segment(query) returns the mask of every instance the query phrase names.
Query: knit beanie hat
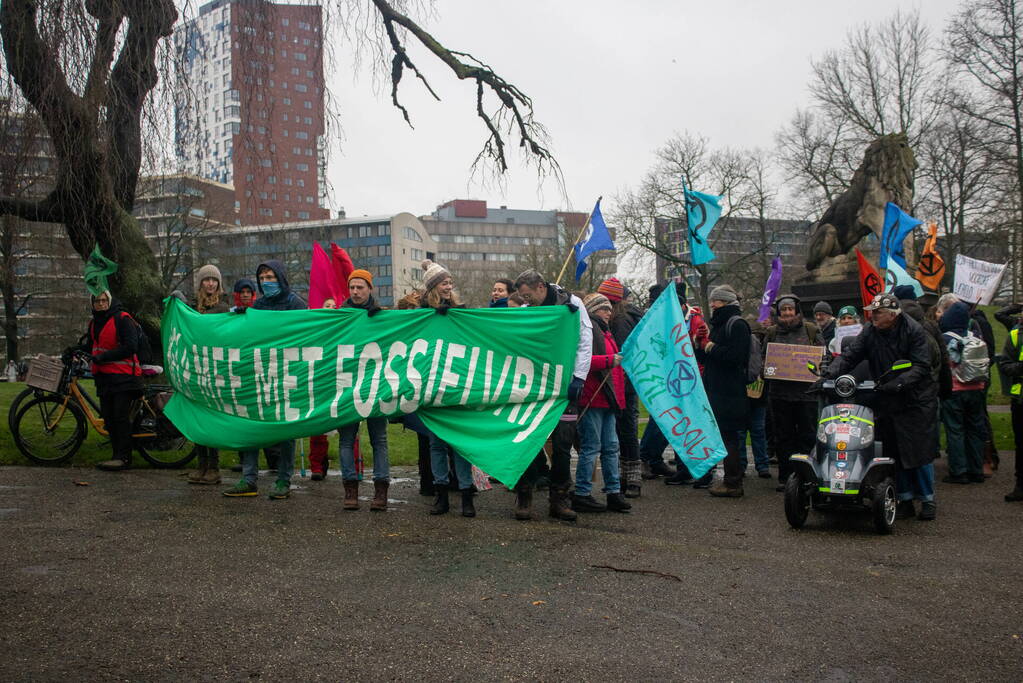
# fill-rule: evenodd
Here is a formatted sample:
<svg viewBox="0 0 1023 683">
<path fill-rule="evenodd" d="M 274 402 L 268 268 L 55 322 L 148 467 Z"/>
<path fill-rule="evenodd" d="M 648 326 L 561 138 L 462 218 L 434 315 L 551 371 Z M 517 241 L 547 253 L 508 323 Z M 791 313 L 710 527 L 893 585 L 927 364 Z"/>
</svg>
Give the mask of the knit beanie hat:
<svg viewBox="0 0 1023 683">
<path fill-rule="evenodd" d="M 815 304 L 813 311 L 815 313 L 824 313 L 828 315 L 833 315 L 833 310 L 831 306 L 828 302 L 824 301 L 820 301 Z"/>
<path fill-rule="evenodd" d="M 899 300 L 917 300 L 917 295 L 912 285 L 899 285 L 892 288 L 892 292 Z"/>
<path fill-rule="evenodd" d="M 214 264 L 206 264 L 197 271 L 196 278 L 197 282 L 201 285 L 202 281 L 208 278 L 212 278 L 216 279 L 218 283 L 221 283 L 221 289 L 223 289 L 222 282 L 223 282 L 220 270 Z"/>
<path fill-rule="evenodd" d="M 603 295 L 612 302 L 622 301 L 625 296 L 625 287 L 618 279 L 613 277 L 605 280 L 598 286 L 597 293 Z"/>
<path fill-rule="evenodd" d="M 800 299 L 793 294 L 783 294 L 775 301 L 775 311 L 780 314 L 781 307 L 784 305 L 790 305 L 794 307 L 798 313 L 800 309 Z"/>
<path fill-rule="evenodd" d="M 421 268 L 425 271 L 423 277 L 425 290 L 432 289 L 442 282 L 445 278 L 450 277 L 450 272 L 442 266 L 429 259 L 424 259 L 421 264 Z"/>
<path fill-rule="evenodd" d="M 848 305 L 841 308 L 838 313 L 838 318 L 848 315 L 859 319 L 859 312 L 854 306 Z"/>
<path fill-rule="evenodd" d="M 348 277 L 348 283 L 350 283 L 353 278 L 359 278 L 365 280 L 371 289 L 373 288 L 372 274 L 368 271 L 363 269 L 356 269 L 351 272 Z"/>
<path fill-rule="evenodd" d="M 720 301 L 726 304 L 734 304 L 738 302 L 738 296 L 734 289 L 728 285 L 721 285 L 711 290 L 709 297 L 710 301 Z"/>
<path fill-rule="evenodd" d="M 584 302 L 588 313 L 591 315 L 595 314 L 598 310 L 605 309 L 611 312 L 612 308 L 611 303 L 607 297 L 598 293 L 594 293 L 586 296 Z"/>
</svg>

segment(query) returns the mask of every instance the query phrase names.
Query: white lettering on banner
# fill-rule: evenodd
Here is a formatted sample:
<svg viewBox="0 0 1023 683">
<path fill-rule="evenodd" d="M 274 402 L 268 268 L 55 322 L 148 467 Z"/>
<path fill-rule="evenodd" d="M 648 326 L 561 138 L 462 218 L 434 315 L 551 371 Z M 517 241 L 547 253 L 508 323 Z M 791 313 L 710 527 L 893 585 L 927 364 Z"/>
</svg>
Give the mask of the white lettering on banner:
<svg viewBox="0 0 1023 683">
<path fill-rule="evenodd" d="M 231 396 L 235 414 L 241 417 L 248 417 L 248 411 L 246 407 L 238 401 L 237 395 L 237 391 L 241 386 L 241 377 L 235 374 L 233 364 L 240 362 L 240 350 L 236 348 L 230 348 L 228 351 L 228 376 L 231 393 Z"/>
<path fill-rule="evenodd" d="M 509 402 L 514 403 L 507 419 L 511 422 L 517 422 L 521 404 L 529 394 L 532 388 L 532 384 L 534 373 L 533 364 L 529 359 L 517 356 L 515 373 L 513 374 L 511 391 Z M 500 408 L 494 413 L 499 415 Z"/>
<path fill-rule="evenodd" d="M 528 403 L 522 415 L 518 420 L 518 424 L 523 425 L 525 424 L 532 412 L 547 395 L 547 383 L 550 364 L 544 363 L 542 367 L 542 371 L 538 394 L 534 401 Z"/>
<path fill-rule="evenodd" d="M 459 405 L 466 405 L 473 385 L 477 363 L 480 351 L 480 347 L 473 347 L 471 353 L 470 362 L 464 389 Z"/>
<path fill-rule="evenodd" d="M 422 389 L 422 377 L 414 364 L 416 356 L 422 356 L 427 354 L 429 346 L 425 339 L 416 339 L 413 343 L 408 356 L 408 361 L 406 369 L 406 377 L 408 381 L 413 387 L 412 399 L 400 398 L 399 407 L 402 413 L 410 413 L 415 411 L 419 407 Z"/>
<path fill-rule="evenodd" d="M 465 357 L 466 346 L 459 344 L 449 344 L 443 371 L 433 404 L 435 406 L 442 405 L 444 393 L 447 387 L 458 387 L 459 374 L 451 372 L 451 367 L 454 360 Z"/>
<path fill-rule="evenodd" d="M 335 418 L 339 416 L 338 404 L 346 389 L 353 387 L 353 380 L 352 373 L 343 371 L 344 359 L 350 359 L 355 358 L 354 345 L 337 345 L 336 378 L 336 391 L 334 399 L 331 406 L 331 417 Z"/>
<path fill-rule="evenodd" d="M 304 417 L 308 418 L 312 414 L 315 407 L 314 390 L 315 361 L 322 361 L 323 355 L 323 351 L 322 347 L 302 347 L 302 360 L 308 364 L 308 409 Z"/>
<path fill-rule="evenodd" d="M 283 382 L 284 404 L 284 419 L 289 422 L 296 421 L 299 417 L 299 411 L 292 407 L 291 400 L 292 393 L 297 387 L 297 376 L 289 373 L 289 367 L 290 363 L 299 361 L 300 357 L 300 348 L 288 347 L 283 350 Z"/>
<path fill-rule="evenodd" d="M 253 360 L 257 398 L 257 408 L 260 419 L 266 419 L 264 413 L 264 407 L 274 406 L 274 419 L 280 420 L 281 403 L 278 398 L 277 348 L 266 349 L 269 353 L 269 360 L 264 368 L 262 358 L 261 349 L 255 348 Z"/>
<path fill-rule="evenodd" d="M 537 413 L 527 428 L 519 432 L 513 440 L 513 443 L 519 443 L 529 437 L 536 429 L 550 411 L 557 399 L 557 393 L 556 389 L 560 387 L 564 376 L 563 366 L 557 365 L 555 368 L 555 374 L 552 394 L 551 398 L 543 403 L 541 409 Z"/>
<path fill-rule="evenodd" d="M 222 347 L 214 347 L 212 350 L 212 371 L 214 378 L 214 386 L 217 396 L 217 402 L 220 409 L 229 414 L 233 414 L 233 405 L 224 400 L 224 390 L 226 383 L 222 369 L 218 363 L 223 363 L 225 359 L 225 349 Z"/>
<path fill-rule="evenodd" d="M 393 361 L 397 358 L 404 358 L 407 352 L 407 347 L 405 343 L 400 341 L 393 342 L 388 352 L 388 357 L 384 367 L 384 377 L 390 389 L 391 400 L 380 400 L 379 405 L 381 411 L 385 413 L 393 413 L 398 404 L 400 387 L 400 378 L 397 373 L 393 368 Z"/>
<path fill-rule="evenodd" d="M 506 356 L 497 385 L 492 395 L 487 396 L 485 393 L 484 398 L 486 403 L 496 403 L 504 387 L 509 370 L 513 359 L 511 356 Z M 488 380 L 491 374 L 491 366 L 490 362 L 492 357 L 492 352 L 488 351 L 487 372 Z M 489 385 L 489 381 L 485 387 Z"/>
<path fill-rule="evenodd" d="M 422 398 L 423 405 L 429 405 L 433 395 L 437 379 L 437 372 L 439 365 L 440 356 L 443 348 L 443 341 L 438 339 L 435 347 L 430 371 L 427 380 L 426 390 Z"/>
<path fill-rule="evenodd" d="M 357 413 L 364 418 L 369 416 L 373 409 L 373 405 L 376 401 L 383 362 L 381 350 L 378 343 L 370 342 L 364 346 L 359 358 L 358 377 L 353 395 L 353 402 Z M 370 378 L 370 384 L 368 397 L 364 398 L 360 391 L 360 387 L 364 387 L 366 376 L 366 367 L 369 362 L 373 362 L 373 372 Z"/>
<path fill-rule="evenodd" d="M 956 256 L 955 269 L 955 277 L 953 291 L 959 298 L 970 303 L 976 303 L 982 305 L 990 304 L 997 291 L 1006 268 L 1005 264 L 996 264 L 972 258 L 960 254 Z"/>
</svg>

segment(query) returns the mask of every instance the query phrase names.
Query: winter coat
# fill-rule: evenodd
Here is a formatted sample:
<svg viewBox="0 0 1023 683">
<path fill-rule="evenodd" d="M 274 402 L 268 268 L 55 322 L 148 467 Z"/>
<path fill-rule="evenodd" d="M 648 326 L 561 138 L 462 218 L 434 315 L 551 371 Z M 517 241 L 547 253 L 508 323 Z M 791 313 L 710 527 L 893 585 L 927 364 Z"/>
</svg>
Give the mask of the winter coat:
<svg viewBox="0 0 1023 683">
<path fill-rule="evenodd" d="M 907 315 L 899 315 L 894 326 L 888 330 L 881 330 L 868 323 L 863 330 L 828 368 L 827 377 L 834 378 L 846 373 L 863 360 L 868 360 L 872 376 L 876 382 L 899 360 L 910 360 L 912 367 L 898 375 L 890 374 L 882 382 L 894 384 L 898 390 L 892 393 L 879 393 L 875 402 L 875 415 L 894 420 L 901 465 L 906 468 L 920 467 L 933 461 L 938 452 L 937 431 L 933 428 L 938 418 L 938 388 L 932 373 L 932 357 L 929 336 L 920 324 Z"/>
<path fill-rule="evenodd" d="M 1013 345 L 1012 330 L 1008 334 L 1001 354 L 998 358 L 998 364 L 1001 371 L 1013 384 L 1023 382 L 1023 323 L 1015 326 L 1017 341 Z M 1012 403 L 1023 403 L 1023 390 L 1021 393 L 1012 396 Z"/>
<path fill-rule="evenodd" d="M 233 285 L 233 298 L 234 304 L 231 309 L 231 312 L 236 312 L 240 309 L 248 308 L 255 299 L 258 298 L 259 290 L 255 282 L 247 278 L 241 278 Z M 242 304 L 241 296 L 242 290 L 246 288 L 250 289 L 253 293 L 253 298 L 249 305 Z"/>
<path fill-rule="evenodd" d="M 489 308 L 508 308 L 508 297 L 503 297 L 498 299 L 489 301 Z"/>
<path fill-rule="evenodd" d="M 746 392 L 746 378 L 751 340 L 750 326 L 741 317 L 741 310 L 738 305 L 725 305 L 713 311 L 709 323 L 709 342 L 713 342 L 709 349 L 696 347 L 694 356 L 704 367 L 703 382 L 720 431 L 735 431 L 748 429 L 750 408 Z M 726 322 L 733 317 L 740 317 L 728 330 Z"/>
<path fill-rule="evenodd" d="M 951 396 L 953 385 L 953 380 L 949 362 L 950 361 L 946 344 L 938 323 L 931 318 L 926 316 L 920 304 L 915 300 L 908 299 L 899 301 L 904 314 L 909 316 L 919 323 L 933 340 L 932 357 L 936 348 L 938 355 L 934 374 L 939 390 L 939 397 L 943 399 Z"/>
<path fill-rule="evenodd" d="M 957 364 L 961 362 L 961 338 L 966 336 L 971 322 L 969 307 L 966 303 L 960 301 L 951 305 L 942 316 L 938 323 L 943 336 L 943 345 L 945 349 L 946 364 L 953 370 Z M 952 372 L 952 392 L 983 390 L 986 382 L 983 378 L 967 383 L 960 382 Z"/>
<path fill-rule="evenodd" d="M 610 408 L 621 411 L 625 406 L 625 375 L 622 366 L 613 367 L 614 357 L 620 350 L 610 329 L 601 319 L 590 317 L 593 329 L 592 352 L 590 366 L 580 399 L 580 405 L 582 410 L 588 406 L 592 408 Z"/>
<path fill-rule="evenodd" d="M 1021 312 L 1023 312 L 1023 305 L 1017 304 L 1013 304 L 999 309 L 994 315 L 996 320 L 1005 327 L 1007 331 L 1011 331 L 1019 323 Z"/>
<path fill-rule="evenodd" d="M 353 308 L 366 310 L 371 317 L 382 309 L 371 294 L 367 301 L 363 304 L 356 304 L 350 297 L 342 304 L 341 308 Z"/>
<path fill-rule="evenodd" d="M 309 307 L 302 298 L 292 292 L 288 283 L 286 271 L 282 263 L 274 258 L 260 264 L 256 270 L 257 274 L 264 266 L 273 271 L 281 288 L 280 292 L 271 298 L 263 293 L 263 283 L 258 283 L 260 296 L 252 304 L 252 309 L 267 310 L 305 310 Z"/>
<path fill-rule="evenodd" d="M 828 346 L 833 339 L 834 338 L 837 325 L 836 319 L 832 318 L 832 320 L 826 325 L 820 329 L 820 334 L 825 346 Z"/>
<path fill-rule="evenodd" d="M 644 315 L 643 311 L 637 307 L 631 304 L 627 304 L 623 314 L 613 317 L 610 323 L 610 330 L 619 349 L 623 347 L 625 341 Z"/>
<path fill-rule="evenodd" d="M 986 345 L 990 362 L 994 364 L 995 348 L 995 341 L 993 329 L 985 314 L 980 308 L 976 308 L 971 314 L 971 318 L 976 324 L 979 329 L 979 333 L 974 333 L 982 338 Z"/>
<path fill-rule="evenodd" d="M 580 321 L 580 333 L 577 345 L 573 377 L 584 380 L 588 376 L 592 351 L 593 337 L 595 332 L 590 318 L 586 312 L 585 306 L 579 298 L 555 284 L 547 283 L 547 294 L 544 300 L 538 305 L 566 305 L 573 313 L 578 312 Z"/>
<path fill-rule="evenodd" d="M 231 308 L 228 303 L 225 297 L 222 295 L 219 299 L 216 305 L 201 311 L 198 297 L 194 298 L 191 303 L 191 307 L 202 314 L 213 314 L 230 312 Z"/>
<path fill-rule="evenodd" d="M 689 327 L 689 334 L 694 349 L 702 349 L 709 339 L 709 328 L 703 316 L 700 308 L 695 306 L 683 305 L 683 312 Z M 704 365 L 698 361 L 698 368 L 702 378 L 704 374 Z"/>
<path fill-rule="evenodd" d="M 825 346 L 820 332 L 815 324 L 804 320 L 801 315 L 797 315 L 792 323 L 785 325 L 781 321 L 768 327 L 765 333 L 762 349 L 766 359 L 767 345 L 771 343 L 813 346 Z M 770 400 L 792 401 L 799 402 L 815 402 L 817 397 L 806 393 L 808 386 L 805 382 L 800 382 L 767 378 L 765 382 L 768 395 Z"/>
</svg>

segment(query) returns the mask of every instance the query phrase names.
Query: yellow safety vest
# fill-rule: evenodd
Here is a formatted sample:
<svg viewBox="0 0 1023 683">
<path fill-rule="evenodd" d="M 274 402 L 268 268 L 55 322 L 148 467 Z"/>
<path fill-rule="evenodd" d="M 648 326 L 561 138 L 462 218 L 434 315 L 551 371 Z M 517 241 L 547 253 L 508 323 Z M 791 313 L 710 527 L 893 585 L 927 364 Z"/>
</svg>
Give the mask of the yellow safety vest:
<svg viewBox="0 0 1023 683">
<path fill-rule="evenodd" d="M 1016 327 L 1010 331 L 1010 338 L 1013 345 L 1017 349 L 1019 362 L 1023 362 L 1023 345 L 1021 345 L 1019 336 L 1020 328 Z M 1023 378 L 1019 378 L 1012 386 L 1010 390 L 1011 395 L 1019 397 L 1019 396 L 1023 395 Z"/>
</svg>

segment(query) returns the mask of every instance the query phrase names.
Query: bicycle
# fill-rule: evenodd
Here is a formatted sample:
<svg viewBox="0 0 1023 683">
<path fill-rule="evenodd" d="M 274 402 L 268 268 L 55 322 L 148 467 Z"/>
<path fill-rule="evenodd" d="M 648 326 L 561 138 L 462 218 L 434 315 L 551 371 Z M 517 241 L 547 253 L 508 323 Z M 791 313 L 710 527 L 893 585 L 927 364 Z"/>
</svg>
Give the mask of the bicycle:
<svg viewBox="0 0 1023 683">
<path fill-rule="evenodd" d="M 49 379 L 28 380 L 29 388 L 17 397 L 11 413 L 17 412 L 13 419 L 9 419 L 16 446 L 29 460 L 42 465 L 58 465 L 69 461 L 84 443 L 87 433 L 86 421 L 102 436 L 108 436 L 103 418 L 99 417 L 99 403 L 78 383 L 88 367 L 88 355 L 79 351 L 61 358 L 62 368 Z M 130 414 L 133 446 L 140 456 L 156 468 L 179 468 L 195 457 L 195 445 L 184 437 L 162 412 L 174 390 L 169 385 L 149 384 L 144 386 L 142 396 L 133 403 Z"/>
</svg>

